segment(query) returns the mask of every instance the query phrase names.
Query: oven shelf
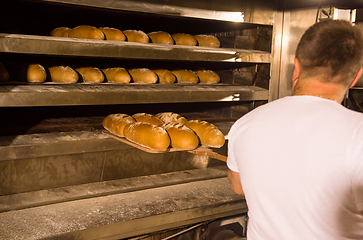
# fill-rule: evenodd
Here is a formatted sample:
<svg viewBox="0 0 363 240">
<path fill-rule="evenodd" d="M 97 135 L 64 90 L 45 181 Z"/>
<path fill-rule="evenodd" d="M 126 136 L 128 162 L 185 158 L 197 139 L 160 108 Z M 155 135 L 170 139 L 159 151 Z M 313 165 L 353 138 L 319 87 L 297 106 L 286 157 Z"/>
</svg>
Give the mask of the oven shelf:
<svg viewBox="0 0 363 240">
<path fill-rule="evenodd" d="M 94 57 L 114 58 L 137 59 L 170 60 L 195 61 L 233 62 L 260 63 L 269 63 L 271 60 L 271 53 L 255 50 L 234 49 L 224 48 L 213 48 L 194 46 L 172 45 L 148 43 L 142 43 L 102 40 L 79 39 L 32 35 L 12 34 L 1 33 L 0 36 L 0 52 L 58 56 L 71 56 Z"/>
<path fill-rule="evenodd" d="M 148 85 L 132 84 L 127 85 L 107 84 L 54 84 L 50 83 L 48 84 L 5 85 L 0 85 L 0 107 L 7 107 L 36 106 L 54 106 L 95 105 L 130 104 L 159 103 L 200 102 L 245 101 L 268 100 L 269 91 L 263 88 L 252 86 L 224 85 L 225 84 L 207 85 L 157 84 Z"/>
</svg>

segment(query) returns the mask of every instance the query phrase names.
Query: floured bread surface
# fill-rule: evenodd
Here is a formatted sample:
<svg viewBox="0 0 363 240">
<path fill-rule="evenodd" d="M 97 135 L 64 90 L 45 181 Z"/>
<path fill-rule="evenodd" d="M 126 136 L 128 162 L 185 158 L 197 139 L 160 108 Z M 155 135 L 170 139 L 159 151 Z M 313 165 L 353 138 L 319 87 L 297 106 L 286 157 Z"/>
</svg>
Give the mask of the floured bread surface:
<svg viewBox="0 0 363 240">
<path fill-rule="evenodd" d="M 33 83 L 41 83 L 45 81 L 47 77 L 46 69 L 41 65 L 39 64 L 34 64 L 36 63 L 32 64 L 25 65 L 26 75 L 26 81 Z"/>
<path fill-rule="evenodd" d="M 170 71 L 166 69 L 154 69 L 156 70 L 152 70 L 157 74 L 159 81 L 159 83 L 172 83 L 176 82 L 176 76 Z"/>
<path fill-rule="evenodd" d="M 194 72 L 198 75 L 200 82 L 200 83 L 205 84 L 215 84 L 220 82 L 220 76 L 215 72 L 211 70 L 198 70 Z"/>
<path fill-rule="evenodd" d="M 124 132 L 123 134 L 124 128 L 125 126 L 130 123 L 137 122 L 132 117 L 126 114 L 118 113 L 119 114 L 114 114 L 108 115 L 105 119 L 104 117 L 103 124 L 104 128 L 108 130 L 112 133 L 119 136 L 124 137 Z"/>
<path fill-rule="evenodd" d="M 179 83 L 183 83 L 194 84 L 199 82 L 199 78 L 197 74 L 193 71 L 184 69 L 182 70 L 176 70 L 170 71 L 176 76 L 178 84 Z"/>
<path fill-rule="evenodd" d="M 103 72 L 106 76 L 107 82 L 116 83 L 128 83 L 131 81 L 131 77 L 127 70 L 125 68 L 119 67 L 115 67 L 113 68 L 108 68 L 102 69 Z"/>
<path fill-rule="evenodd" d="M 164 128 L 168 132 L 170 139 L 171 143 L 170 143 L 172 147 L 184 150 L 191 150 L 197 148 L 199 144 L 199 139 L 195 132 L 188 127 L 183 124 L 174 122 L 170 122 L 160 125 L 160 127 Z"/>
<path fill-rule="evenodd" d="M 129 69 L 128 71 L 131 76 L 133 82 L 135 83 L 148 84 L 152 84 L 157 82 L 158 81 L 158 77 L 155 72 L 147 68 L 136 68 L 134 69 Z"/>
<path fill-rule="evenodd" d="M 164 122 L 157 117 L 151 114 L 145 113 L 137 113 L 131 116 L 138 122 L 144 122 L 152 124 L 157 126 L 163 124 Z"/>
<path fill-rule="evenodd" d="M 173 122 L 178 123 L 184 124 L 189 121 L 184 117 L 177 113 L 171 112 L 163 112 L 155 115 L 155 116 L 161 120 L 165 123 Z"/>
<path fill-rule="evenodd" d="M 60 37 L 68 37 L 69 33 L 71 29 L 72 28 L 66 27 L 60 27 L 53 29 L 50 33 L 51 36 Z"/>
<path fill-rule="evenodd" d="M 159 151 L 166 151 L 170 145 L 170 138 L 167 132 L 164 128 L 149 123 L 141 122 L 137 122 L 135 123 L 131 123 L 125 126 L 124 130 L 124 134 L 126 138 L 130 141 L 138 144 L 144 147 Z"/>
<path fill-rule="evenodd" d="M 95 67 L 82 67 L 80 68 L 74 69 L 82 76 L 83 82 L 88 83 L 102 83 L 104 80 L 104 76 L 101 70 Z"/>
<path fill-rule="evenodd" d="M 100 27 L 102 28 L 98 28 L 104 33 L 105 37 L 106 40 L 125 41 L 126 39 L 126 37 L 124 33 L 120 30 L 115 28 L 107 27 Z"/>
<path fill-rule="evenodd" d="M 79 78 L 78 74 L 75 70 L 68 66 L 54 66 L 49 68 L 51 79 L 53 82 L 62 83 L 75 83 L 77 82 Z"/>
<path fill-rule="evenodd" d="M 121 31 L 126 35 L 127 41 L 131 42 L 148 43 L 149 43 L 149 38 L 147 34 L 140 30 L 123 30 L 125 31 Z"/>
<path fill-rule="evenodd" d="M 70 30 L 68 36 L 70 38 L 78 38 L 87 39 L 104 40 L 105 38 L 105 36 L 103 32 L 99 29 L 93 26 L 87 25 L 80 25 Z"/>
<path fill-rule="evenodd" d="M 195 46 L 197 45 L 197 41 L 192 35 L 184 33 L 174 33 L 176 34 L 172 34 L 172 36 L 174 40 L 176 45 L 180 45 Z"/>
<path fill-rule="evenodd" d="M 219 48 L 221 44 L 218 38 L 212 35 L 194 35 L 194 37 L 197 41 L 198 42 L 198 46 L 206 47 L 210 47 Z"/>
<path fill-rule="evenodd" d="M 185 123 L 186 126 L 190 128 L 196 133 L 199 138 L 202 145 L 209 147 L 219 148 L 223 146 L 225 142 L 225 138 L 223 134 L 217 127 L 210 123 L 206 121 L 198 120 L 192 120 Z"/>
<path fill-rule="evenodd" d="M 173 45 L 174 44 L 174 40 L 170 34 L 166 32 L 162 31 L 158 31 L 156 32 L 152 32 L 147 34 L 149 38 L 150 38 L 152 43 L 165 44 Z"/>
</svg>

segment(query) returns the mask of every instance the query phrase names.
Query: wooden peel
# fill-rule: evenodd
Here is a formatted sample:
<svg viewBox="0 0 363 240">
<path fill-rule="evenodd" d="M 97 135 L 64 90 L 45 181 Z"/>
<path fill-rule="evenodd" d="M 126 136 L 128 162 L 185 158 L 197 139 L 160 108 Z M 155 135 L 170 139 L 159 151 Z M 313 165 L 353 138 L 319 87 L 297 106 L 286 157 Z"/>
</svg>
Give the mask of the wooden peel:
<svg viewBox="0 0 363 240">
<path fill-rule="evenodd" d="M 197 155 L 206 156 L 225 162 L 227 161 L 227 157 L 223 155 L 219 154 L 215 152 L 209 148 L 201 146 L 193 150 L 184 150 L 176 148 L 169 148 L 165 151 L 159 151 L 148 148 L 140 145 L 136 143 L 132 142 L 127 139 L 123 137 L 118 136 L 107 131 L 103 131 L 104 134 L 109 136 L 124 143 L 134 147 L 140 150 L 150 153 L 162 153 L 171 152 L 186 151 L 193 154 Z"/>
</svg>

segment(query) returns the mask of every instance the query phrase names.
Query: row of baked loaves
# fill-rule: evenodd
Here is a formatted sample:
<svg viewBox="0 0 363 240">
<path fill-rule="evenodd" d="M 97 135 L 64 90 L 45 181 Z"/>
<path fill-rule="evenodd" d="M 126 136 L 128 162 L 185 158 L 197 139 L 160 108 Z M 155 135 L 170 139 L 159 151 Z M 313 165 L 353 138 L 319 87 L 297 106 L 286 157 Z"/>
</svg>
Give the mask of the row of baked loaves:
<svg viewBox="0 0 363 240">
<path fill-rule="evenodd" d="M 55 66 L 49 67 L 50 79 L 52 82 L 63 83 L 75 83 L 80 81 L 79 75 L 81 78 L 84 83 L 101 83 L 106 81 L 113 83 L 176 83 L 197 83 L 212 84 L 220 82 L 220 78 L 218 74 L 211 70 L 201 70 L 193 71 L 184 69 L 180 70 L 174 70 L 170 71 L 166 69 L 157 69 L 151 70 L 147 68 L 139 68 L 127 69 L 120 67 L 116 67 L 100 69 L 95 67 L 82 67 L 74 69 L 68 66 Z M 41 64 L 28 64 L 23 66 L 19 77 L 21 80 L 35 83 L 44 82 L 47 78 L 47 71 Z"/>
<path fill-rule="evenodd" d="M 130 141 L 151 149 L 159 151 L 165 151 L 170 147 L 171 147 L 183 150 L 192 150 L 196 148 L 200 145 L 210 147 L 219 148 L 223 146 L 225 142 L 225 138 L 222 132 L 214 125 L 206 121 L 198 120 L 188 120 L 184 117 L 176 113 L 170 112 L 163 112 L 155 115 L 144 113 L 137 113 L 131 116 L 129 115 L 120 113 L 116 114 L 111 114 L 104 118 L 103 123 L 104 128 L 110 132 L 118 136 L 123 137 Z"/>
<path fill-rule="evenodd" d="M 128 41 L 128 42 L 151 43 L 178 45 L 197 46 L 210 47 L 214 47 L 218 48 L 221 44 L 217 37 L 211 35 L 201 34 L 197 35 L 193 35 L 185 33 L 180 33 L 170 34 L 164 31 L 157 31 L 146 34 L 146 33 L 140 30 L 124 30 L 122 31 L 118 29 L 109 27 L 104 27 L 98 28 L 93 26 L 87 25 L 81 25 L 74 28 L 64 27 L 60 27 L 53 29 L 50 33 L 51 36 L 61 37 L 78 38 L 88 39 L 105 40 Z"/>
</svg>

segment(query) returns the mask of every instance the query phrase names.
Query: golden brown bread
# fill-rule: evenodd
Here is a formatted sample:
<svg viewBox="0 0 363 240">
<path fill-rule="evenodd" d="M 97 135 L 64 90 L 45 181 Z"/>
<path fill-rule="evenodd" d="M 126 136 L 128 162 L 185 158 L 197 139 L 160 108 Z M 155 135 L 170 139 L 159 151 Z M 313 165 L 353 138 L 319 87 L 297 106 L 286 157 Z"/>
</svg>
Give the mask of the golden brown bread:
<svg viewBox="0 0 363 240">
<path fill-rule="evenodd" d="M 158 77 L 155 72 L 147 68 L 137 68 L 133 69 L 129 69 L 128 71 L 134 83 L 140 83 L 144 84 L 151 83 L 156 83 L 158 79 Z"/>
<path fill-rule="evenodd" d="M 119 67 L 116 67 L 112 68 L 108 68 L 102 69 L 102 70 L 106 76 L 106 78 L 108 82 L 117 83 L 128 83 L 131 81 L 131 77 L 130 75 L 125 68 Z"/>
<path fill-rule="evenodd" d="M 144 122 L 149 123 L 155 125 L 160 125 L 164 123 L 164 122 L 155 116 L 151 115 L 153 114 L 143 113 L 137 113 L 131 116 L 138 122 Z"/>
<path fill-rule="evenodd" d="M 102 28 L 98 28 L 104 33 L 105 37 L 106 40 L 125 41 L 126 40 L 126 36 L 125 35 L 121 30 L 115 28 L 105 27 L 100 27 Z"/>
<path fill-rule="evenodd" d="M 60 27 L 53 29 L 50 33 L 51 36 L 60 37 L 68 37 L 69 33 L 71 29 L 72 28 L 66 27 Z"/>
<path fill-rule="evenodd" d="M 105 38 L 105 36 L 103 32 L 99 29 L 93 26 L 85 25 L 81 25 L 74 28 L 69 31 L 68 36 L 70 38 L 78 38 L 87 39 L 104 40 Z"/>
<path fill-rule="evenodd" d="M 184 124 L 189 121 L 184 117 L 182 116 L 177 113 L 171 112 L 164 112 L 154 115 L 158 118 L 165 123 L 172 122 Z"/>
<path fill-rule="evenodd" d="M 34 83 L 40 83 L 44 82 L 47 78 L 47 74 L 46 70 L 42 65 L 35 63 L 27 64 L 29 63 L 25 64 L 22 64 L 19 69 L 19 80 L 22 81 Z"/>
<path fill-rule="evenodd" d="M 135 123 L 131 123 L 125 126 L 124 131 L 124 136 L 130 141 L 151 149 L 159 151 L 166 151 L 170 145 L 170 138 L 167 132 L 164 128 L 149 123 L 141 122 L 137 122 Z"/>
<path fill-rule="evenodd" d="M 220 76 L 215 72 L 211 70 L 198 70 L 194 72 L 198 75 L 200 82 L 200 83 L 205 84 L 212 84 L 219 83 L 220 81 Z"/>
<path fill-rule="evenodd" d="M 192 35 L 184 33 L 174 33 L 176 34 L 172 34 L 172 36 L 174 40 L 176 45 L 180 45 L 195 46 L 197 45 L 197 41 Z"/>
<path fill-rule="evenodd" d="M 182 69 L 184 70 L 172 70 L 171 72 L 176 76 L 178 84 L 179 83 L 198 83 L 199 81 L 198 75 L 194 72 L 190 70 Z"/>
<path fill-rule="evenodd" d="M 145 43 L 149 43 L 149 38 L 147 34 L 140 30 L 125 30 L 122 32 L 126 35 L 128 43 L 129 42 L 134 42 Z"/>
<path fill-rule="evenodd" d="M 159 81 L 159 83 L 174 83 L 176 80 L 176 76 L 170 71 L 166 69 L 154 69 L 156 70 L 152 70 L 157 74 Z"/>
<path fill-rule="evenodd" d="M 168 133 L 170 138 L 170 144 L 172 147 L 184 150 L 191 150 L 197 148 L 199 144 L 199 139 L 195 132 L 188 127 L 183 124 L 174 122 L 169 122 L 161 125 L 159 126 L 165 129 Z"/>
<path fill-rule="evenodd" d="M 198 42 L 198 46 L 209 47 L 213 47 L 217 48 L 221 46 L 220 42 L 217 37 L 216 37 L 212 35 L 206 35 L 200 34 L 202 35 L 194 35 L 194 37 L 197 41 Z"/>
<path fill-rule="evenodd" d="M 188 127 L 192 129 L 196 133 L 199 138 L 202 145 L 209 147 L 219 148 L 223 146 L 225 142 L 225 138 L 223 134 L 217 127 L 210 123 L 206 121 L 198 120 L 191 120 L 184 124 Z"/>
<path fill-rule="evenodd" d="M 102 83 L 104 80 L 104 76 L 101 70 L 95 67 L 82 67 L 80 68 L 76 68 L 75 70 L 82 76 L 83 82 L 88 83 Z"/>
<path fill-rule="evenodd" d="M 61 83 L 75 83 L 78 81 L 79 77 L 78 73 L 75 70 L 68 66 L 54 66 L 49 68 L 51 80 L 54 82 Z"/>
<path fill-rule="evenodd" d="M 112 133 L 119 136 L 124 137 L 124 135 L 123 131 L 126 125 L 130 123 L 137 122 L 132 117 L 126 114 L 119 113 L 117 114 L 111 114 L 105 117 L 103 121 L 103 124 L 104 128 L 108 130 Z"/>
<path fill-rule="evenodd" d="M 165 44 L 170 44 L 170 45 L 174 44 L 174 40 L 169 33 L 162 31 L 158 31 L 156 32 L 152 32 L 147 34 L 149 38 L 150 38 L 152 43 Z"/>
</svg>

